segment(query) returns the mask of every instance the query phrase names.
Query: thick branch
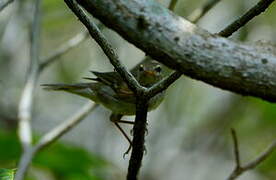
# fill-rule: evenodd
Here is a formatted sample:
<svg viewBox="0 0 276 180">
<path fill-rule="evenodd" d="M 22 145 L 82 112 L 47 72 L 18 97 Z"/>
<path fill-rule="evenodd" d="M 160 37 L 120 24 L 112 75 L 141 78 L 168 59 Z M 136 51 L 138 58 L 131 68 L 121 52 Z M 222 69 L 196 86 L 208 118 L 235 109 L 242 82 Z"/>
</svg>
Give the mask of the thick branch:
<svg viewBox="0 0 276 180">
<path fill-rule="evenodd" d="M 127 180 L 137 180 L 137 177 L 142 164 L 143 152 L 144 154 L 145 148 L 144 144 L 145 142 L 145 134 L 147 121 L 148 101 L 146 97 L 142 95 L 137 96 L 136 113 L 135 121 L 133 129 L 133 140 L 132 144 L 133 144 L 132 150 L 131 157 L 129 161 L 129 165 L 128 169 Z"/>
<path fill-rule="evenodd" d="M 182 73 L 178 71 L 176 71 L 172 73 L 167 77 L 162 80 L 158 83 L 149 88 L 147 94 L 148 97 L 151 97 L 156 94 L 166 89 L 173 83 L 178 79 L 181 77 Z M 209 0 L 201 7 L 197 9 L 190 15 L 189 15 L 188 19 L 194 23 L 195 23 L 203 16 L 213 7 L 221 0 Z M 175 7 L 175 5 L 177 1 L 172 0 L 169 6 L 169 9 L 173 11 Z"/>
<path fill-rule="evenodd" d="M 178 71 L 193 78 L 200 80 L 221 88 L 245 95 L 249 95 L 259 97 L 269 101 L 276 101 L 276 93 L 274 90 L 276 87 L 276 58 L 275 54 L 265 51 L 258 47 L 242 44 L 217 36 L 211 34 L 197 27 L 184 19 L 173 14 L 170 11 L 151 0 L 103 0 L 99 1 L 95 0 L 77 0 L 88 11 L 103 22 L 107 26 L 115 30 L 126 39 L 144 51 L 153 58 Z"/>
</svg>

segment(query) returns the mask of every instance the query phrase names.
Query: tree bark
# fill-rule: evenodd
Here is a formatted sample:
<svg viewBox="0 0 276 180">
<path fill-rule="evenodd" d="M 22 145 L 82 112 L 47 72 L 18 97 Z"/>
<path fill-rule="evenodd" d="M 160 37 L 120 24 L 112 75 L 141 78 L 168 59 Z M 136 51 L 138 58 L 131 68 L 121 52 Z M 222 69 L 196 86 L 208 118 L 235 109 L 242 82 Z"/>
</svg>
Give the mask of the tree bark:
<svg viewBox="0 0 276 180">
<path fill-rule="evenodd" d="M 203 81 L 217 87 L 244 95 L 255 96 L 271 102 L 276 102 L 276 55 L 274 46 L 263 47 L 258 45 L 251 45 L 239 43 L 210 33 L 200 28 L 186 20 L 174 14 L 170 11 L 153 0 L 77 0 L 87 11 L 100 20 L 103 24 L 119 33 L 122 37 L 142 50 L 148 55 L 167 66 L 180 72 L 192 78 Z"/>
</svg>

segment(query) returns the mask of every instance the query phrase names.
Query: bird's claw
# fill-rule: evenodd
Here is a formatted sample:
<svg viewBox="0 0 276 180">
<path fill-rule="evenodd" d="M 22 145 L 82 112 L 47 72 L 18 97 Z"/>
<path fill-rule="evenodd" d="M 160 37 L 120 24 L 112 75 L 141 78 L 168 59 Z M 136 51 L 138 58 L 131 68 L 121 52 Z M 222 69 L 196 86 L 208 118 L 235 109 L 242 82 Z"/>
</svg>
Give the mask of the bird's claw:
<svg viewBox="0 0 276 180">
<path fill-rule="evenodd" d="M 125 159 L 126 155 L 128 155 L 132 147 L 132 145 L 130 144 L 127 150 L 123 155 L 123 159 Z"/>
<path fill-rule="evenodd" d="M 127 150 L 123 155 L 123 159 L 125 159 L 126 155 L 128 155 L 131 149 L 132 149 L 132 145 L 130 144 Z M 146 155 L 147 154 L 147 150 L 145 144 L 143 147 L 143 153 Z"/>
</svg>

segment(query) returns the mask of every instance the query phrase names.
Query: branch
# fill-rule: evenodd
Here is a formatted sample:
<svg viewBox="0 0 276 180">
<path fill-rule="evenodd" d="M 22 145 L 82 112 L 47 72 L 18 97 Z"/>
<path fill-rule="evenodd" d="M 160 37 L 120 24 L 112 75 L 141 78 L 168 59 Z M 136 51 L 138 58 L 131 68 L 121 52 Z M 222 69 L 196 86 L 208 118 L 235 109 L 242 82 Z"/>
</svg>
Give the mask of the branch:
<svg viewBox="0 0 276 180">
<path fill-rule="evenodd" d="M 240 169 L 241 165 L 240 167 L 240 157 L 239 148 L 238 139 L 236 133 L 237 132 L 233 129 L 231 129 L 231 133 L 233 141 L 234 146 L 234 150 L 236 165 L 236 169 Z"/>
<path fill-rule="evenodd" d="M 156 94 L 163 90 L 178 78 L 179 78 L 182 72 L 176 72 L 174 73 L 163 81 L 149 89 L 142 87 L 128 71 L 121 65 L 117 55 L 110 45 L 106 39 L 101 33 L 97 27 L 89 18 L 74 0 L 65 0 L 65 2 L 68 6 L 76 15 L 80 20 L 86 27 L 91 35 L 96 41 L 100 46 L 104 52 L 108 57 L 111 63 L 123 78 L 131 89 L 136 93 L 137 100 L 136 109 L 136 115 L 134 127 L 133 149 L 130 160 L 128 172 L 127 179 L 136 179 L 140 168 L 143 156 L 144 139 L 144 135 L 146 127 L 147 107 L 148 98 L 150 98 Z M 140 28 L 144 32 L 140 34 L 146 34 L 149 39 L 151 37 L 146 32 L 151 25 L 149 20 L 150 16 L 131 14 L 131 9 L 127 9 L 127 5 L 123 5 L 125 0 L 118 1 L 114 1 L 115 5 L 114 7 L 107 2 L 109 0 L 106 0 L 102 5 L 101 2 L 95 2 L 95 7 L 91 5 L 92 8 L 96 8 L 97 13 L 97 5 L 105 7 L 108 7 L 108 10 L 121 10 L 128 15 L 122 18 L 124 20 L 128 20 L 132 23 L 127 24 L 128 27 L 124 34 L 129 37 L 133 36 L 132 32 L 127 32 L 132 28 L 133 22 L 135 22 L 133 27 Z M 117 14 L 113 12 L 110 20 L 117 20 L 116 18 L 120 19 Z M 197 35 L 204 35 L 205 31 L 201 30 L 196 30 Z M 182 37 L 174 37 L 173 41 L 180 41 Z M 135 1 L 130 7 L 138 7 L 134 5 L 136 5 L 140 3 Z M 141 12 L 146 13 L 145 7 L 142 7 Z M 100 17 L 105 18 L 104 15 L 99 15 Z M 143 46 L 143 41 L 141 41 L 140 45 Z M 150 5 L 154 4 L 154 2 L 150 2 Z M 163 25 L 158 24 L 159 28 Z M 192 36 L 192 33 L 188 34 L 188 35 Z M 143 3 L 147 3 L 142 1 L 141 6 Z M 150 34 L 152 37 L 155 34 Z M 162 30 L 159 32 L 163 32 L 163 28 Z M 150 50 L 156 50 L 155 48 Z M 182 64 L 177 62 L 176 64 Z M 87 7 L 85 8 L 89 11 Z"/>
<path fill-rule="evenodd" d="M 32 107 L 34 95 L 34 90 L 38 77 L 45 68 L 65 53 L 78 45 L 83 41 L 84 41 L 88 34 L 87 32 L 80 33 L 71 39 L 67 42 L 63 44 L 54 52 L 50 55 L 43 59 L 43 63 L 38 64 L 38 57 L 39 45 L 38 40 L 40 36 L 39 30 L 40 16 L 40 0 L 36 0 L 36 5 L 31 37 L 31 58 L 30 67 L 26 84 L 23 90 L 19 104 L 18 116 L 19 120 L 19 137 L 23 147 L 24 151 L 19 161 L 18 170 L 16 174 L 16 180 L 20 180 L 24 179 L 27 170 L 35 154 L 42 149 L 48 145 L 52 143 L 58 138 L 67 132 L 78 124 L 90 112 L 97 106 L 89 103 L 85 106 L 71 118 L 59 126 L 54 129 L 50 131 L 44 136 L 40 140 L 36 145 L 32 147 L 32 137 L 31 122 Z"/>
<path fill-rule="evenodd" d="M 77 112 L 71 117 L 58 126 L 51 130 L 47 133 L 39 140 L 37 144 L 30 148 L 23 154 L 21 158 L 18 166 L 18 170 L 16 174 L 16 180 L 20 180 L 24 179 L 25 174 L 33 158 L 36 154 L 36 153 L 40 151 L 57 140 L 60 137 L 66 133 L 78 124 L 91 112 L 97 107 L 97 104 L 91 103 L 90 101 L 85 105 Z"/>
<path fill-rule="evenodd" d="M 171 0 L 168 8 L 172 11 L 174 10 L 178 0 Z"/>
<path fill-rule="evenodd" d="M 70 9 L 74 12 L 81 22 L 85 25 L 91 36 L 99 45 L 104 52 L 108 58 L 110 62 L 114 67 L 116 70 L 122 77 L 133 92 L 137 93 L 137 92 L 141 91 L 145 90 L 144 89 L 138 82 L 130 72 L 120 63 L 118 55 L 116 53 L 110 44 L 105 37 L 100 31 L 96 24 L 91 21 L 85 13 L 74 0 L 65 0 L 65 2 Z"/>
<path fill-rule="evenodd" d="M 0 12 L 11 3 L 15 0 L 1 0 L 0 5 Z"/>
<path fill-rule="evenodd" d="M 135 45 L 153 58 L 169 67 L 195 79 L 201 80 L 214 86 L 244 95 L 248 95 L 258 97 L 270 101 L 276 101 L 276 93 L 274 89 L 276 88 L 276 56 L 255 46 L 243 44 L 217 36 L 211 34 L 180 17 L 173 14 L 167 9 L 152 0 L 118 0 L 114 1 L 108 0 L 77 0 L 85 9 L 103 22 L 107 26 L 116 31 L 127 40 Z"/>
<path fill-rule="evenodd" d="M 18 118 L 19 122 L 18 127 L 18 133 L 20 142 L 23 148 L 23 155 L 20 161 L 21 164 L 25 162 L 25 159 L 29 159 L 32 154 L 32 149 L 31 151 L 32 143 L 31 117 L 32 109 L 34 94 L 34 89 L 37 81 L 38 69 L 39 43 L 40 34 L 41 12 L 41 0 L 35 0 L 35 6 L 34 17 L 31 29 L 31 37 L 30 41 L 31 45 L 30 50 L 30 65 L 27 80 L 20 99 L 18 109 Z M 15 180 L 19 180 L 23 179 L 26 171 L 24 169 L 20 169 L 16 175 Z M 25 156 L 27 158 L 22 158 Z"/>
<path fill-rule="evenodd" d="M 212 8 L 219 2 L 221 1 L 219 0 L 208 0 L 203 6 L 194 10 L 187 18 L 189 20 L 194 23 L 198 22 L 199 19 L 203 16 Z"/>
<path fill-rule="evenodd" d="M 76 35 L 65 43 L 58 47 L 56 51 L 55 51 L 51 54 L 46 57 L 42 58 L 42 63 L 40 63 L 39 68 L 40 73 L 42 71 L 49 65 L 52 63 L 58 58 L 73 48 L 77 46 L 87 38 L 89 34 L 87 33 L 89 32 L 82 32 Z"/>
<path fill-rule="evenodd" d="M 138 177 L 137 177 L 142 164 L 143 155 L 145 150 L 145 136 L 147 120 L 148 104 L 148 100 L 146 96 L 140 95 L 137 98 L 135 124 L 134 122 L 133 132 L 132 151 L 131 156 L 129 162 L 127 177 L 127 180 L 137 180 Z"/>
<path fill-rule="evenodd" d="M 170 75 L 163 79 L 159 82 L 153 85 L 152 87 L 148 88 L 146 93 L 147 97 L 152 97 L 161 92 L 165 90 L 178 79 L 180 78 L 182 74 L 179 72 L 177 71 L 170 74 Z"/>
<path fill-rule="evenodd" d="M 37 81 L 38 67 L 39 44 L 40 33 L 41 11 L 41 0 L 36 0 L 35 4 L 35 8 L 33 24 L 32 25 L 30 41 L 31 45 L 30 52 L 30 62 L 28 75 L 26 83 L 20 98 L 18 110 L 19 127 L 19 138 L 21 143 L 24 150 L 24 151 L 28 151 L 28 149 L 31 145 L 32 141 L 31 122 L 31 117 L 32 109 L 34 94 L 34 89 Z"/>
<path fill-rule="evenodd" d="M 128 85 L 136 94 L 137 101 L 136 104 L 136 116 L 134 125 L 133 130 L 134 128 L 134 133 L 132 145 L 133 147 L 129 164 L 127 179 L 129 180 L 133 180 L 137 179 L 138 173 L 141 166 L 143 156 L 144 148 L 144 138 L 146 129 L 147 113 L 148 107 L 147 103 L 150 98 L 148 100 L 145 94 L 146 92 L 146 88 L 142 87 L 139 83 L 130 72 L 128 72 L 124 66 L 120 62 L 118 56 L 114 50 L 104 36 L 97 27 L 89 18 L 74 0 L 65 0 L 65 2 L 68 6 L 75 14 L 86 27 L 90 34 L 92 38 L 94 38 L 99 45 L 102 49 L 109 59 L 111 63 Z"/>
<path fill-rule="evenodd" d="M 159 82 L 151 87 L 147 90 L 147 95 L 148 97 L 152 97 L 157 94 L 165 90 L 166 89 L 173 83 L 178 79 L 181 77 L 182 73 L 178 71 L 176 71 L 170 74 L 170 75 Z M 211 9 L 215 4 L 221 0 L 209 0 L 211 1 L 207 1 L 202 7 L 197 9 L 190 15 L 188 17 L 189 20 L 195 23 Z M 173 10 L 175 7 L 176 1 L 172 0 L 169 6 L 169 9 L 173 11 Z"/>
<path fill-rule="evenodd" d="M 78 112 L 74 113 L 72 117 L 65 121 L 61 124 L 44 135 L 34 147 L 35 150 L 38 151 L 44 148 L 55 141 L 60 137 L 66 133 L 78 124 L 91 112 L 97 107 L 98 107 L 98 104 L 92 103 L 89 99 L 89 102 L 82 107 Z"/>
<path fill-rule="evenodd" d="M 149 88 L 147 93 L 148 97 L 152 97 L 160 92 L 164 91 L 166 89 L 173 83 L 178 79 L 181 77 L 182 73 L 178 71 L 176 71 L 172 73 L 167 77 L 162 80 L 158 83 Z M 202 7 L 195 10 L 188 18 L 189 20 L 195 23 L 211 9 L 219 0 L 209 0 L 211 1 L 207 1 Z M 169 9 L 173 11 L 173 10 L 175 7 L 176 1 L 172 0 L 169 6 Z"/>
<path fill-rule="evenodd" d="M 236 133 L 234 129 L 231 129 L 231 132 L 234 144 L 234 151 L 236 166 L 227 179 L 228 180 L 233 180 L 235 179 L 245 172 L 254 168 L 257 166 L 269 157 L 276 148 L 276 141 L 275 141 L 261 154 L 255 159 L 243 166 L 240 163 L 240 157 L 239 152 L 238 141 Z"/>
<path fill-rule="evenodd" d="M 257 16 L 266 10 L 275 0 L 260 0 L 255 6 L 248 11 L 242 16 L 238 19 L 236 20 L 220 32 L 218 34 L 222 36 L 231 36 L 233 32 L 237 31 L 237 30 L 243 26 L 255 17 Z"/>
</svg>

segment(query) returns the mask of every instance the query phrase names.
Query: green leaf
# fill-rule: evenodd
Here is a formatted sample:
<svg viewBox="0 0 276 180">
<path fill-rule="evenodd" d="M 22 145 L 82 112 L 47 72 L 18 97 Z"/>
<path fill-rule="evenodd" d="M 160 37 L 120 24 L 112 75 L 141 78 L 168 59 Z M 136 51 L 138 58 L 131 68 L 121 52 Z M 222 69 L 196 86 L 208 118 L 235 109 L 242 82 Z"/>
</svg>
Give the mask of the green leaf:
<svg viewBox="0 0 276 180">
<path fill-rule="evenodd" d="M 14 179 L 15 169 L 0 169 L 0 179 L 3 180 L 13 180 Z"/>
</svg>

